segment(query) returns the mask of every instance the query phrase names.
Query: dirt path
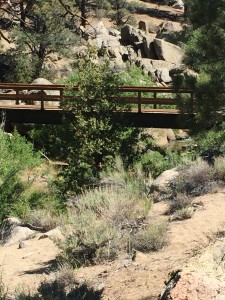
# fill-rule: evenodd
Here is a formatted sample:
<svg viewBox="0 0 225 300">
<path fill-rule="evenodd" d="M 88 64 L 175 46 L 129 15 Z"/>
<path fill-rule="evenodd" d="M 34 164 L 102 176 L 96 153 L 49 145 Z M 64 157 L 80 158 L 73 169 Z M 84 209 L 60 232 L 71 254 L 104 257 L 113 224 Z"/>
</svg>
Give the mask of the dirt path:
<svg viewBox="0 0 225 300">
<path fill-rule="evenodd" d="M 59 252 L 58 248 L 55 245 L 49 238 L 41 239 L 39 241 L 40 233 L 36 237 L 30 240 L 26 241 L 26 247 L 19 249 L 18 244 L 4 247 L 0 247 L 0 264 L 3 282 L 10 292 L 12 293 L 16 290 L 26 288 L 24 289 L 34 290 L 37 288 L 41 281 L 51 276 L 50 274 L 53 269 L 54 271 L 54 263 L 56 256 Z"/>
<path fill-rule="evenodd" d="M 147 300 L 156 299 L 163 286 L 169 272 L 185 266 L 191 257 L 192 257 L 209 245 L 209 237 L 219 230 L 224 229 L 225 219 L 224 215 L 225 207 L 225 195 L 223 191 L 215 194 L 211 194 L 196 198 L 196 201 L 200 201 L 204 204 L 204 208 L 195 212 L 194 216 L 188 220 L 169 223 L 168 245 L 161 251 L 149 254 L 138 253 L 134 262 L 124 257 L 114 262 L 103 265 L 81 268 L 77 273 L 77 278 L 80 279 L 86 278 L 92 285 L 104 285 L 105 287 L 102 300 Z M 49 238 L 44 239 L 40 239 L 38 234 L 34 239 L 28 240 L 26 248 L 18 249 L 18 245 L 9 246 L 0 248 L 0 261 L 3 279 L 4 283 L 12 293 L 19 286 L 29 287 L 33 291 L 43 279 L 51 277 L 51 273 L 54 269 L 54 259 L 59 251 L 55 245 Z M 164 203 L 158 203 L 154 205 L 149 218 L 165 217 L 163 214 L 168 206 Z"/>
<path fill-rule="evenodd" d="M 202 201 L 204 204 L 204 209 L 195 212 L 194 216 L 188 220 L 170 223 L 169 228 L 168 246 L 160 252 L 149 254 L 138 253 L 135 262 L 123 261 L 115 263 L 106 267 L 103 273 L 99 267 L 93 267 L 89 273 L 90 279 L 93 274 L 99 277 L 106 272 L 108 273 L 103 299 L 106 300 L 146 300 L 157 299 L 157 296 L 164 286 L 164 282 L 167 278 L 169 272 L 185 267 L 190 258 L 194 256 L 203 249 L 209 245 L 209 237 L 212 237 L 215 232 L 224 228 L 225 220 L 224 214 L 225 204 L 225 194 L 222 192 L 215 194 L 211 194 L 197 198 L 196 201 Z M 153 215 L 159 215 L 163 213 L 166 207 L 163 203 L 155 204 Z M 87 270 L 81 270 L 80 274 L 88 275 Z"/>
</svg>

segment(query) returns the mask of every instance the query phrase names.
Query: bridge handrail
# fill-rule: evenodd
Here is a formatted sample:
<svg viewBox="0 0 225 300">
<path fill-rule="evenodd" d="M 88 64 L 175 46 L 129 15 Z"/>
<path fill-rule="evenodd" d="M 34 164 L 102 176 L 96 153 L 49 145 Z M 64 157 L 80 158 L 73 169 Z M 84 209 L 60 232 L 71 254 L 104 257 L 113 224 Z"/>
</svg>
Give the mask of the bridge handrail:
<svg viewBox="0 0 225 300">
<path fill-rule="evenodd" d="M 41 105 L 41 109 L 44 110 L 44 103 L 48 101 L 61 101 L 65 99 L 73 99 L 73 96 L 64 95 L 64 91 L 69 90 L 77 91 L 79 87 L 59 84 L 42 85 L 44 84 L 32 84 L 10 83 L 0 83 L 0 100 L 4 101 L 15 100 L 18 105 L 20 100 L 40 101 Z M 144 104 L 154 104 L 154 108 L 157 108 L 157 104 L 176 105 L 176 98 L 167 98 L 157 97 L 157 93 L 178 94 L 190 94 L 191 103 L 193 100 L 193 95 L 194 91 L 190 89 L 178 89 L 167 87 L 161 87 L 139 86 L 121 86 L 115 90 L 126 93 L 131 92 L 137 93 L 137 97 L 130 97 L 125 95 L 117 97 L 118 103 L 129 104 L 138 104 L 138 112 L 142 112 L 141 105 Z M 45 92 L 47 91 L 57 91 L 60 93 L 57 95 L 46 95 Z M 20 93 L 23 91 L 33 91 L 39 91 L 39 94 L 34 94 Z M 142 93 L 153 93 L 153 97 L 149 97 L 143 96 L 142 98 Z M 12 90 L 16 93 L 10 94 L 5 92 L 1 92 L 1 90 Z"/>
</svg>

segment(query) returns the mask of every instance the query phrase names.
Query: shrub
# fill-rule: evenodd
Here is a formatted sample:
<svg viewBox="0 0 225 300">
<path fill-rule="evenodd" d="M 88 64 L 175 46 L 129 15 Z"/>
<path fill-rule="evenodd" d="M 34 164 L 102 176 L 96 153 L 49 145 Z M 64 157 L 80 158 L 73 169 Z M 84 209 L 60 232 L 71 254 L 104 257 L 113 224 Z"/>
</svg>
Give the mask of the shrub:
<svg viewBox="0 0 225 300">
<path fill-rule="evenodd" d="M 59 267 L 55 274 L 55 279 L 48 281 L 43 281 L 38 288 L 38 293 L 34 294 L 24 290 L 17 293 L 14 299 L 17 300 L 76 300 L 93 300 L 91 299 L 100 300 L 103 289 L 95 291 L 92 287 L 90 287 L 85 283 L 80 284 L 76 279 L 73 269 L 68 265 L 64 265 L 59 266 Z M 9 298 L 6 298 L 2 300 L 9 300 Z"/>
<path fill-rule="evenodd" d="M 171 188 L 173 189 L 175 195 L 179 193 L 182 193 L 193 196 L 197 196 L 210 192 L 215 185 L 214 178 L 214 172 L 212 166 L 211 166 L 206 162 L 199 159 L 193 163 L 189 164 L 183 166 L 178 169 L 180 172 L 180 176 L 171 184 Z"/>
<path fill-rule="evenodd" d="M 172 214 L 179 210 L 185 209 L 191 205 L 192 201 L 191 197 L 185 194 L 180 193 L 172 200 L 171 201 L 169 209 L 167 213 Z"/>
<path fill-rule="evenodd" d="M 164 171 L 168 169 L 169 165 L 168 161 L 163 158 L 165 157 L 158 152 L 153 152 L 152 150 L 152 152 L 144 154 L 141 158 L 141 163 L 143 167 L 143 169 L 146 173 L 146 174 L 150 173 L 151 174 L 153 178 L 155 178 L 161 174 Z"/>
<path fill-rule="evenodd" d="M 142 252 L 146 252 L 157 251 L 161 249 L 162 249 L 166 242 L 167 230 L 167 224 L 163 222 L 159 223 L 155 223 L 151 225 L 145 230 L 139 232 L 133 236 L 131 242 L 134 249 Z"/>
<path fill-rule="evenodd" d="M 179 221 L 188 219 L 192 217 L 194 212 L 193 208 L 189 207 L 184 207 L 186 208 L 182 208 L 175 211 L 175 212 L 170 219 L 172 221 Z"/>
<path fill-rule="evenodd" d="M 66 261 L 74 267 L 78 267 L 82 265 L 88 265 L 107 260 L 111 260 L 116 258 L 120 252 L 126 250 L 129 239 L 129 233 L 133 227 L 138 228 L 139 224 L 144 220 L 150 208 L 150 200 L 141 195 L 141 175 L 136 173 L 128 175 L 120 165 L 121 171 L 120 175 L 118 169 L 114 176 L 112 172 L 105 173 L 104 186 L 85 192 L 76 199 L 74 211 L 69 215 L 71 226 L 65 232 L 66 240 L 58 245 L 62 250 L 59 258 L 63 261 Z"/>
<path fill-rule="evenodd" d="M 223 157 L 219 157 L 215 159 L 214 166 L 214 173 L 215 179 L 216 179 L 220 180 L 225 181 L 225 158 Z"/>
<path fill-rule="evenodd" d="M 66 223 L 66 219 L 65 216 L 55 213 L 47 209 L 38 209 L 34 210 L 29 210 L 23 218 L 23 220 L 25 223 L 29 223 L 37 227 L 43 228 L 43 230 L 47 232 L 48 231 L 57 227 L 57 226 L 61 226 L 65 224 Z"/>
</svg>

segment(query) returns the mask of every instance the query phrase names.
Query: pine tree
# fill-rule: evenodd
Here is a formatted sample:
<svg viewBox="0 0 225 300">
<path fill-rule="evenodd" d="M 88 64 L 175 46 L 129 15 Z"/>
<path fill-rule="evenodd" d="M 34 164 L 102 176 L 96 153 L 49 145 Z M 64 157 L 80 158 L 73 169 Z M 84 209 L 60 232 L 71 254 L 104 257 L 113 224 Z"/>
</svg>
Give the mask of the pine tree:
<svg viewBox="0 0 225 300">
<path fill-rule="evenodd" d="M 191 32 L 189 40 L 186 46 L 186 64 L 199 74 L 191 79 L 192 85 L 190 86 L 196 90 L 195 109 L 197 113 L 197 122 L 205 127 L 211 127 L 220 122 L 222 118 L 221 113 L 223 111 L 225 104 L 225 71 L 225 4 L 225 0 L 217 0 L 213 1 L 209 0 L 186 0 L 187 12 L 187 16 L 191 26 Z"/>
</svg>

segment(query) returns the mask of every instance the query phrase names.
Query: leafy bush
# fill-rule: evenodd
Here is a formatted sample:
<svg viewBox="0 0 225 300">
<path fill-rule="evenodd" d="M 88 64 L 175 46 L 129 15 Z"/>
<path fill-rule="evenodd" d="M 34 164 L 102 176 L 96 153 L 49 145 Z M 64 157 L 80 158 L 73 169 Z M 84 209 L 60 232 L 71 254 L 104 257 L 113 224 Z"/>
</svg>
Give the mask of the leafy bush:
<svg viewBox="0 0 225 300">
<path fill-rule="evenodd" d="M 150 173 L 151 174 L 153 178 L 155 178 L 161 174 L 161 173 L 169 168 L 169 164 L 168 160 L 165 159 L 163 155 L 162 155 L 158 152 L 150 152 L 152 153 L 147 153 L 142 156 L 141 159 L 141 163 L 143 167 L 143 169 L 146 173 L 146 174 Z"/>
<path fill-rule="evenodd" d="M 37 167 L 42 162 L 39 154 L 34 152 L 32 144 L 28 142 L 15 131 L 12 136 L 9 136 L 2 131 L 0 131 L 0 162 L 1 160 L 0 169 L 0 220 L 3 220 L 6 215 L 12 215 L 21 217 L 26 213 L 29 208 L 29 202 L 26 196 L 26 191 L 30 186 L 32 182 L 28 180 L 25 182 L 21 179 L 21 175 L 24 170 L 29 173 Z"/>
<path fill-rule="evenodd" d="M 79 61 L 77 68 L 78 72 L 76 77 L 72 77 L 67 81 L 68 85 L 78 85 L 78 92 L 74 94 L 72 91 L 68 91 L 75 99 L 65 102 L 63 107 L 72 111 L 73 116 L 69 121 L 65 112 L 64 125 L 60 127 L 52 126 L 42 126 L 40 131 L 33 132 L 33 137 L 43 141 L 43 146 L 48 148 L 49 153 L 57 154 L 57 158 L 64 159 L 68 162 L 68 166 L 63 169 L 60 175 L 62 180 L 58 182 L 58 187 L 63 197 L 69 190 L 77 194 L 97 181 L 101 170 L 113 164 L 115 156 L 122 154 L 127 156 L 131 155 L 138 138 L 141 130 L 127 126 L 125 118 L 120 118 L 112 112 L 115 110 L 115 106 L 120 108 L 117 102 L 110 99 L 114 96 L 118 96 L 116 89 L 121 83 L 119 75 L 110 69 L 108 62 L 97 64 L 93 62 L 93 57 L 96 53 L 91 51 Z M 79 101 L 75 100 L 79 97 Z"/>
<path fill-rule="evenodd" d="M 161 249 L 162 249 L 166 242 L 167 230 L 167 224 L 163 222 L 159 223 L 156 223 L 149 225 L 147 229 L 139 232 L 132 237 L 132 241 L 131 241 L 134 248 L 134 249 L 142 252 L 146 252 L 157 251 Z"/>
<path fill-rule="evenodd" d="M 48 207 L 50 211 L 61 209 L 62 206 L 56 196 L 53 196 L 51 190 L 39 191 L 34 187 L 32 185 L 37 177 L 40 177 L 45 168 L 39 152 L 35 152 L 32 144 L 22 137 L 15 131 L 11 137 L 2 131 L 0 131 L 0 207 L 0 222 L 8 215 L 18 216 L 23 219 L 28 213 L 32 209 Z"/>
</svg>

